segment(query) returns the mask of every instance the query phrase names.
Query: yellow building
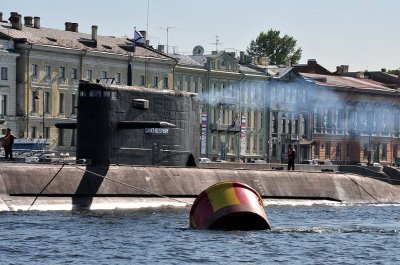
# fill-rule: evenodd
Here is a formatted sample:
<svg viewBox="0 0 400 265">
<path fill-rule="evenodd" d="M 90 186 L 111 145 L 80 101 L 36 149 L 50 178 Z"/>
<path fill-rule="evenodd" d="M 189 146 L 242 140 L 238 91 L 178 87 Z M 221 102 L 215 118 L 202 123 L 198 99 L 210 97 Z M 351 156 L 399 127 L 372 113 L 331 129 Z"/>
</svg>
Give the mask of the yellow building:
<svg viewBox="0 0 400 265">
<path fill-rule="evenodd" d="M 17 61 L 16 80 L 16 135 L 22 138 L 46 138 L 52 150 L 73 152 L 75 147 L 75 131 L 58 129 L 54 125 L 58 123 L 76 119 L 77 89 L 79 79 L 94 81 L 100 79 L 112 80 L 116 83 L 163 88 L 167 87 L 169 82 L 168 76 L 175 63 L 174 59 L 144 45 L 136 45 L 131 39 L 106 36 L 98 36 L 98 26 L 91 26 L 91 34 L 79 33 L 77 23 L 65 22 L 65 30 L 40 27 L 40 17 L 24 17 L 24 24 L 20 15 L 16 13 L 11 13 L 10 23 L 0 21 L 0 38 L 15 41 L 15 49 L 20 55 Z"/>
</svg>

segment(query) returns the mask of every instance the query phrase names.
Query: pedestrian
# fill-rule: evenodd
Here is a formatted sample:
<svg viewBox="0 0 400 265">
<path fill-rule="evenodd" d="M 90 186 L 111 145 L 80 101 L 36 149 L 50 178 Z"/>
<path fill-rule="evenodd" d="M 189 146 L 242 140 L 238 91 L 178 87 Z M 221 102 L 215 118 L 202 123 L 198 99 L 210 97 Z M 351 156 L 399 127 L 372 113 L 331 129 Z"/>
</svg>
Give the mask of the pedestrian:
<svg viewBox="0 0 400 265">
<path fill-rule="evenodd" d="M 294 147 L 295 146 L 290 146 L 288 153 L 288 170 L 293 169 L 291 170 L 295 170 L 295 165 L 296 151 Z"/>
<path fill-rule="evenodd" d="M 5 153 L 5 160 L 10 159 L 11 162 L 13 159 L 12 149 L 15 137 L 12 133 L 11 129 L 9 128 L 7 128 L 7 131 L 5 137 L 3 138 L 2 145 L 4 149 Z"/>
</svg>

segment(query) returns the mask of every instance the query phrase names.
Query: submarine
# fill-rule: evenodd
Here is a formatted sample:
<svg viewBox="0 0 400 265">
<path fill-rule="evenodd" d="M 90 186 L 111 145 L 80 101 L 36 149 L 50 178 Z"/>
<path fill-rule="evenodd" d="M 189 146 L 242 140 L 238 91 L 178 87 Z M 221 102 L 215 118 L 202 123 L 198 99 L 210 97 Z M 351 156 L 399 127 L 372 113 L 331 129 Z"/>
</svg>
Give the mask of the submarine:
<svg viewBox="0 0 400 265">
<path fill-rule="evenodd" d="M 192 204 L 196 197 L 209 187 L 222 182 L 240 182 L 254 189 L 262 199 L 317 199 L 360 203 L 371 202 L 400 202 L 400 186 L 392 185 L 379 180 L 347 173 L 316 172 L 298 171 L 292 172 L 243 168 L 225 167 L 204 168 L 198 165 L 200 130 L 199 102 L 196 94 L 172 90 L 164 90 L 131 86 L 125 86 L 104 82 L 94 83 L 80 80 L 78 91 L 77 112 L 77 122 L 58 123 L 56 128 L 77 129 L 76 163 L 2 163 L 0 169 L 0 211 L 21 210 L 70 210 L 76 208 L 105 209 L 170 206 L 187 206 Z M 209 215 L 216 224 L 198 222 L 194 211 L 192 227 L 206 228 L 216 226 L 220 219 L 219 210 L 213 208 L 215 215 Z M 212 191 L 221 191 L 238 194 L 237 190 L 247 191 L 226 185 Z M 226 205 L 229 212 L 237 206 L 229 200 Z"/>
<path fill-rule="evenodd" d="M 66 129 L 77 129 L 76 159 L 88 165 L 134 165 L 192 167 L 197 167 L 199 149 L 197 141 L 199 136 L 199 104 L 196 98 L 196 94 L 171 90 L 164 90 L 131 86 L 123 86 L 106 83 L 94 83 L 86 81 L 80 81 L 78 90 L 77 123 L 58 123 L 55 127 Z"/>
</svg>

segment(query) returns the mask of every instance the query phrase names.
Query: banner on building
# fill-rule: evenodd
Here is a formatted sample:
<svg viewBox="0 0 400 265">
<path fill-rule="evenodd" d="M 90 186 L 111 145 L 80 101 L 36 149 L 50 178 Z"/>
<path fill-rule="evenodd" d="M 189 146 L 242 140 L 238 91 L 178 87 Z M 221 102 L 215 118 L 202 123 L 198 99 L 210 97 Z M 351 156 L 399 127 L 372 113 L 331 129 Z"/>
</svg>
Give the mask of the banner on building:
<svg viewBox="0 0 400 265">
<path fill-rule="evenodd" d="M 203 112 L 201 116 L 201 154 L 206 154 L 207 135 L 207 113 L 205 113 Z"/>
<path fill-rule="evenodd" d="M 247 143 L 247 119 L 246 114 L 242 114 L 241 119 L 241 131 L 240 135 L 241 139 L 240 152 L 241 155 L 245 155 L 246 151 Z"/>
</svg>

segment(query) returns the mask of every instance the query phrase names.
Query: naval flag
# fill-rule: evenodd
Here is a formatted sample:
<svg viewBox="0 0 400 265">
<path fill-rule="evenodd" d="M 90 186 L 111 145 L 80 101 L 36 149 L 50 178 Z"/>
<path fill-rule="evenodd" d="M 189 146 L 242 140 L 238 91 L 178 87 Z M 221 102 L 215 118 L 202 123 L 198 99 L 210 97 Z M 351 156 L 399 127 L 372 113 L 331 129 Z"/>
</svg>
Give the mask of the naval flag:
<svg viewBox="0 0 400 265">
<path fill-rule="evenodd" d="M 135 29 L 134 36 L 134 42 L 137 43 L 145 43 L 145 40 L 143 36 L 136 30 Z"/>
</svg>

